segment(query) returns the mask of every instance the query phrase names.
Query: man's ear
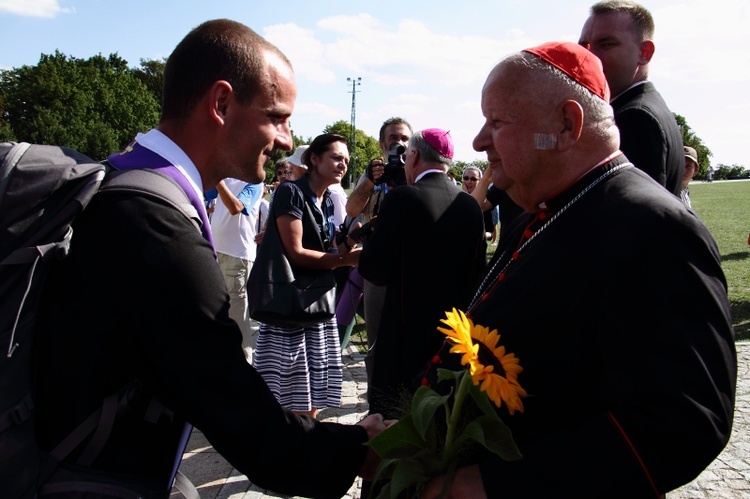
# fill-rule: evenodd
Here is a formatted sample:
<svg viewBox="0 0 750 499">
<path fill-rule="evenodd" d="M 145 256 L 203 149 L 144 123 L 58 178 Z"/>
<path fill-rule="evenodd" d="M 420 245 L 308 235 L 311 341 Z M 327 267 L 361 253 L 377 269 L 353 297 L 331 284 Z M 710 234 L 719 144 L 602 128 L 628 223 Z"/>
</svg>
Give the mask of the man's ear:
<svg viewBox="0 0 750 499">
<path fill-rule="evenodd" d="M 562 126 L 558 134 L 557 147 L 558 151 L 563 151 L 567 150 L 575 144 L 579 139 L 582 133 L 584 113 L 581 105 L 577 102 L 573 100 L 568 100 L 559 107 L 559 113 L 562 122 Z"/>
<path fill-rule="evenodd" d="M 415 163 L 420 159 L 420 154 L 418 150 L 416 149 L 412 149 L 411 152 L 416 155 L 414 159 Z"/>
<path fill-rule="evenodd" d="M 644 40 L 641 45 L 640 49 L 639 60 L 639 64 L 644 65 L 649 63 L 653 56 L 655 52 L 655 45 L 652 40 Z"/>
<path fill-rule="evenodd" d="M 208 101 L 210 115 L 212 120 L 221 125 L 225 124 L 229 106 L 233 96 L 233 90 L 231 85 L 228 81 L 220 80 L 213 83 L 209 91 L 209 103 Z"/>
</svg>

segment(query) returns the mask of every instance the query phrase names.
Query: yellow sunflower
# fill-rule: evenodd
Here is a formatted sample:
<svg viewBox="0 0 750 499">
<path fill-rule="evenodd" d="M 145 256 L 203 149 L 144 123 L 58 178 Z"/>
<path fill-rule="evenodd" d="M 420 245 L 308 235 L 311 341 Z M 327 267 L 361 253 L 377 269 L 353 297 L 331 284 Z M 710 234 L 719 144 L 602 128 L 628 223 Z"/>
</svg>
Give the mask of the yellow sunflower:
<svg viewBox="0 0 750 499">
<path fill-rule="evenodd" d="M 463 365 L 469 364 L 470 371 L 474 371 L 478 353 L 479 345 L 474 345 L 472 341 L 472 337 L 471 333 L 474 327 L 473 321 L 467 318 L 464 313 L 453 308 L 451 312 L 446 312 L 446 318 L 440 320 L 449 327 L 448 329 L 440 327 L 436 328 L 447 336 L 448 341 L 455 345 L 450 349 L 450 353 L 457 353 L 462 354 L 461 363 Z"/>
<path fill-rule="evenodd" d="M 518 382 L 518 375 L 523 369 L 513 353 L 506 353 L 504 345 L 498 346 L 500 336 L 496 329 L 491 330 L 487 327 L 472 322 L 462 311 L 458 311 L 454 308 L 451 312 L 446 312 L 446 319 L 440 320 L 451 329 L 437 327 L 454 345 L 449 352 L 463 354 L 461 361 L 462 365 L 468 365 L 470 374 L 475 385 L 481 384 L 480 390 L 486 393 L 498 408 L 504 401 L 511 415 L 517 410 L 523 412 L 521 397 L 526 396 L 526 392 Z"/>
</svg>

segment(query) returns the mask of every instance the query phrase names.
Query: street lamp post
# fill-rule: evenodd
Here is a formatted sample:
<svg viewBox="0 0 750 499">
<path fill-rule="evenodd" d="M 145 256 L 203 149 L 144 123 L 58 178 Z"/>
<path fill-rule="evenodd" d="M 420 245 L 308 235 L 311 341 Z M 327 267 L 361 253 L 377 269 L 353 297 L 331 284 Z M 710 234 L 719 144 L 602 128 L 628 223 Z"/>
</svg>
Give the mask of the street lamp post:
<svg viewBox="0 0 750 499">
<path fill-rule="evenodd" d="M 361 77 L 347 77 L 347 81 L 351 82 L 352 88 L 351 92 L 352 96 L 351 118 L 350 129 L 349 149 L 351 154 L 350 161 L 350 187 L 354 187 L 354 175 L 356 168 L 357 158 L 356 149 L 356 136 L 355 132 L 356 120 L 356 92 L 357 94 L 356 86 L 361 85 Z"/>
</svg>

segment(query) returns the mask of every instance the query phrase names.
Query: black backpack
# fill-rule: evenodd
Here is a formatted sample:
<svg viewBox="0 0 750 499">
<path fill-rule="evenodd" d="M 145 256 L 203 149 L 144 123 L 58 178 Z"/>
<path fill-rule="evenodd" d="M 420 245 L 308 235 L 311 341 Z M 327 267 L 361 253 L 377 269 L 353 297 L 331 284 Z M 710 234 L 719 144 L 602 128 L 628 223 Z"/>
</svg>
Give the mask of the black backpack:
<svg viewBox="0 0 750 499">
<path fill-rule="evenodd" d="M 56 146 L 6 142 L 0 144 L 0 495 L 4 498 L 34 497 L 38 489 L 55 470 L 55 464 L 63 459 L 90 435 L 96 432 L 100 451 L 106 441 L 98 437 L 102 432 L 101 409 L 86 420 L 50 454 L 43 455 L 38 449 L 34 430 L 33 339 L 37 309 L 44 282 L 52 263 L 68 255 L 73 231 L 71 224 L 99 190 L 127 190 L 158 198 L 175 206 L 200 229 L 200 218 L 184 192 L 171 178 L 152 170 L 111 171 L 111 165 L 99 163 L 72 149 Z M 103 421 L 105 427 L 113 421 Z"/>
</svg>

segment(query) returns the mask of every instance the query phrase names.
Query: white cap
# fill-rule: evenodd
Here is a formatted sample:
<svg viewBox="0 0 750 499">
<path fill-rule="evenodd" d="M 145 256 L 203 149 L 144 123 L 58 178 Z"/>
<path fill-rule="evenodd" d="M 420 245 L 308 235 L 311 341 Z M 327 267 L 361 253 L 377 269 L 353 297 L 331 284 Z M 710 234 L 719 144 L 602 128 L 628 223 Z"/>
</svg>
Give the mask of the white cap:
<svg viewBox="0 0 750 499">
<path fill-rule="evenodd" d="M 310 145 L 302 145 L 298 146 L 292 155 L 286 158 L 285 157 L 286 161 L 294 165 L 302 168 L 307 169 L 307 166 L 303 164 L 302 160 L 302 156 L 305 151 Z"/>
</svg>

